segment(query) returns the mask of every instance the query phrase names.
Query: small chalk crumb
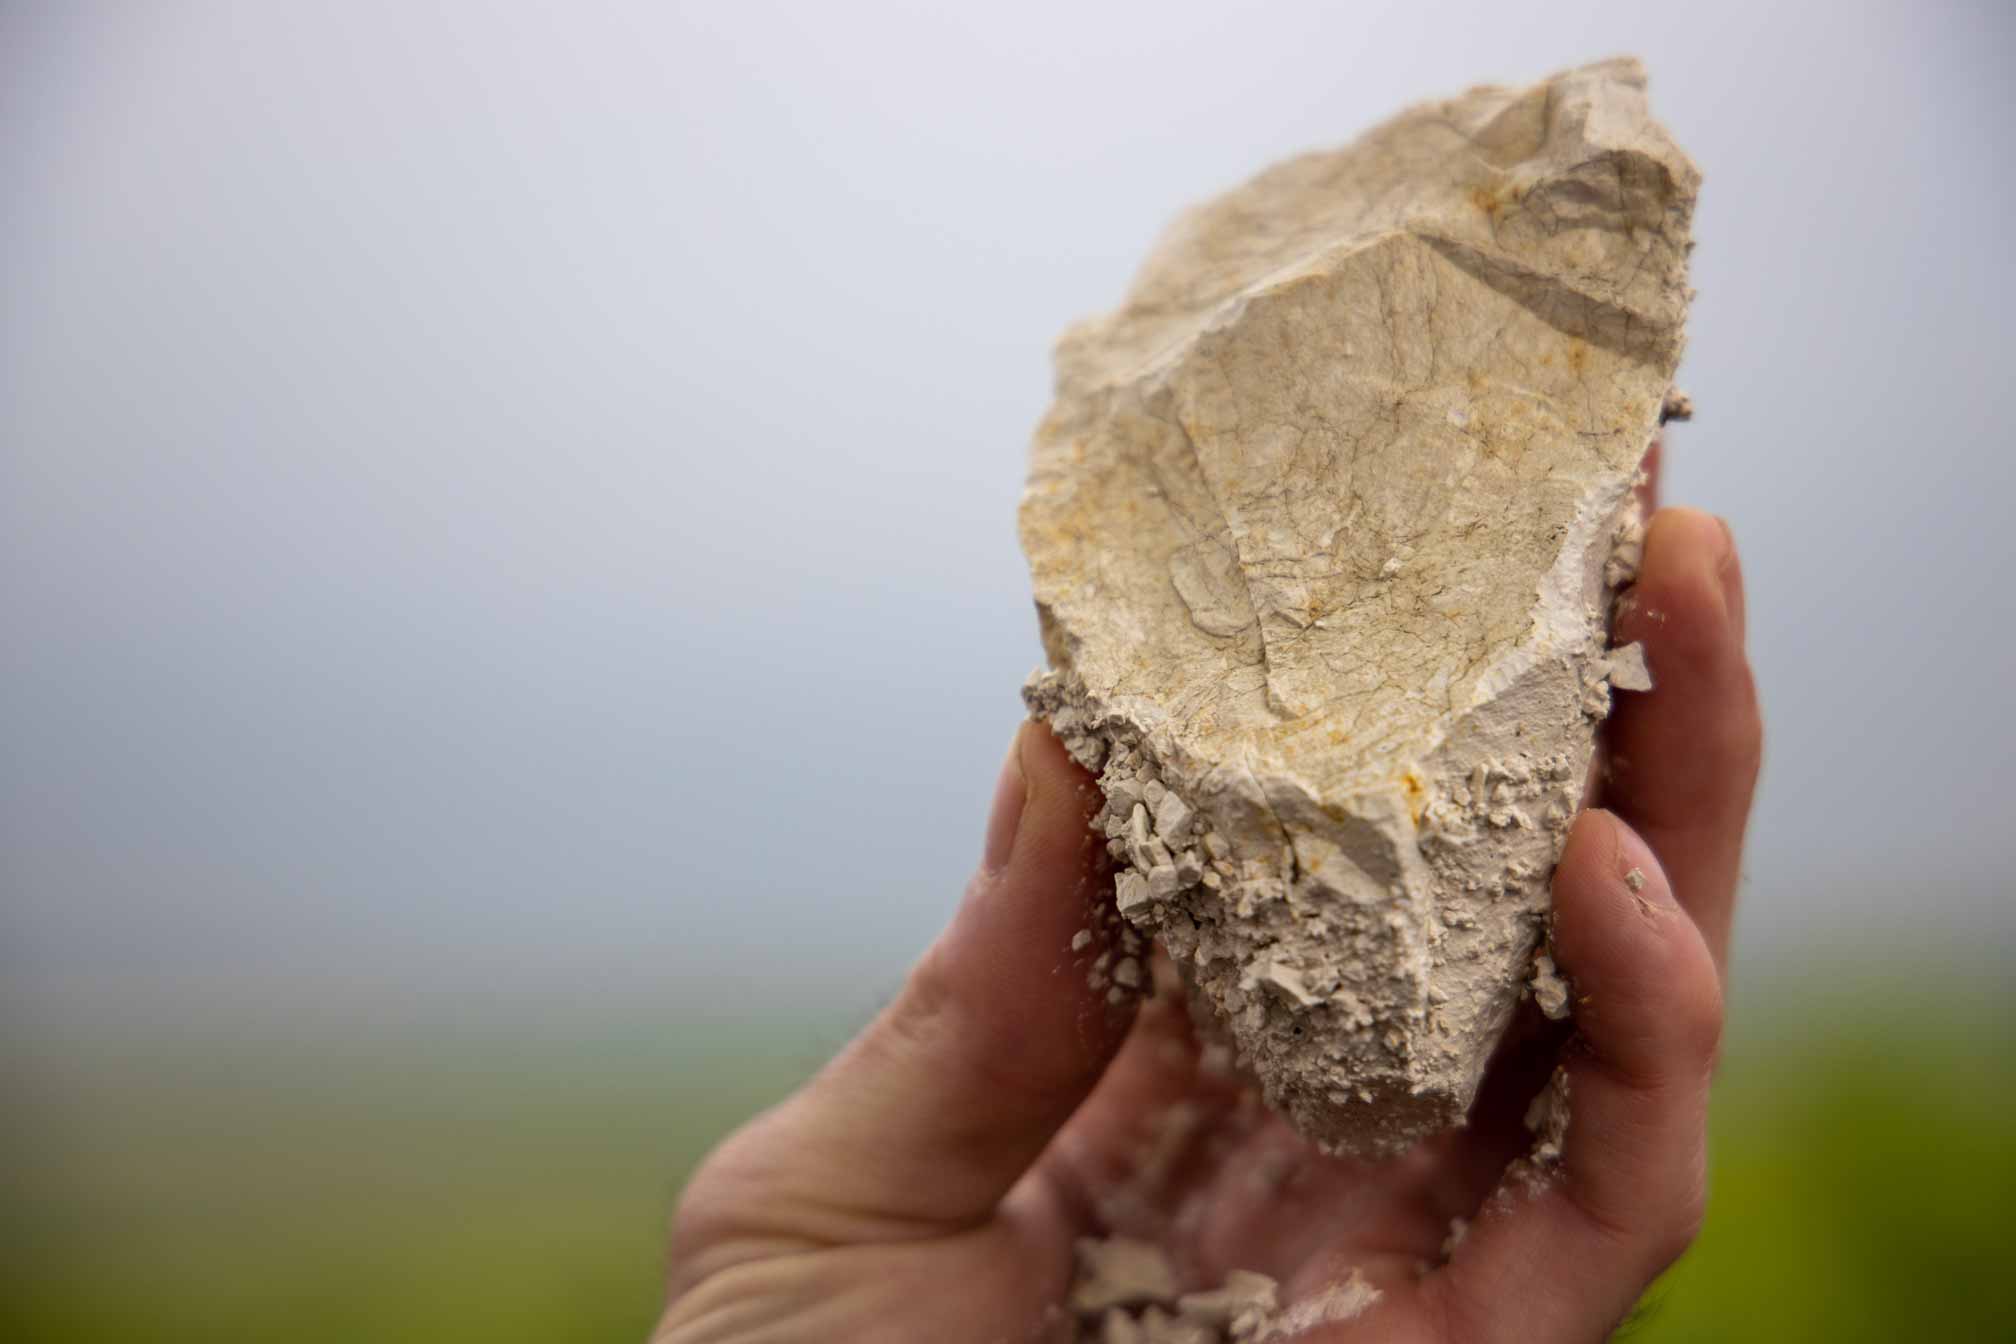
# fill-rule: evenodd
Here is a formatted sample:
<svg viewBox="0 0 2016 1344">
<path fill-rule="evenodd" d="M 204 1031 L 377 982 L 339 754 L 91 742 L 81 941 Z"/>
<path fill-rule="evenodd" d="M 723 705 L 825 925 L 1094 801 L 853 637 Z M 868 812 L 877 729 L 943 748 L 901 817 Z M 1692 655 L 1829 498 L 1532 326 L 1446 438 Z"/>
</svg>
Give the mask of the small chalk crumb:
<svg viewBox="0 0 2016 1344">
<path fill-rule="evenodd" d="M 1534 954 L 1534 968 L 1530 982 L 1536 1004 L 1549 1020 L 1560 1020 L 1568 1016 L 1569 990 L 1567 982 L 1560 974 L 1551 954 L 1544 948 Z"/>
<path fill-rule="evenodd" d="M 1347 1321 L 1362 1314 L 1381 1298 L 1381 1294 L 1355 1266 L 1343 1282 L 1334 1284 L 1315 1295 L 1294 1304 L 1268 1322 L 1253 1338 L 1261 1342 L 1294 1337 L 1317 1326 Z"/>
<path fill-rule="evenodd" d="M 1455 1216 L 1451 1221 L 1448 1233 L 1441 1245 L 1441 1254 L 1445 1260 L 1452 1256 L 1467 1234 L 1469 1226 L 1468 1220 L 1460 1216 Z"/>
<path fill-rule="evenodd" d="M 1084 950 L 1092 941 L 1092 935 L 1089 929 L 1080 929 L 1073 937 L 1070 944 L 1071 950 L 1075 952 Z"/>
<path fill-rule="evenodd" d="M 1144 1334 L 1145 1344 L 1219 1344 L 1220 1336 L 1216 1329 L 1180 1316 L 1174 1316 L 1158 1307 L 1152 1306 L 1144 1311 L 1140 1319 Z"/>
<path fill-rule="evenodd" d="M 1178 1294 L 1176 1273 L 1167 1255 L 1155 1244 L 1127 1238 L 1080 1238 L 1076 1243 L 1077 1274 L 1070 1291 L 1070 1307 L 1082 1314 L 1100 1316 L 1111 1308 L 1173 1302 Z"/>
<path fill-rule="evenodd" d="M 1646 877 L 1642 870 L 1634 867 L 1624 875 L 1624 880 L 1628 888 L 1635 893 L 1641 891 L 1646 884 Z"/>
<path fill-rule="evenodd" d="M 1229 1272 L 1223 1285 L 1213 1290 L 1189 1293 L 1179 1299 L 1178 1307 L 1184 1317 L 1207 1326 L 1231 1330 L 1237 1335 L 1251 1335 L 1278 1307 L 1278 1284 L 1273 1278 L 1256 1272 L 1234 1269 Z"/>
<path fill-rule="evenodd" d="M 1173 1262 L 1155 1244 L 1122 1238 L 1086 1239 L 1077 1242 L 1078 1268 L 1068 1295 L 1068 1306 L 1084 1324 L 1077 1338 L 1090 1344 L 1186 1344 L 1261 1344 L 1301 1337 L 1309 1330 L 1355 1318 L 1380 1299 L 1360 1269 L 1283 1309 L 1279 1284 L 1266 1274 L 1232 1268 L 1218 1287 L 1177 1295 Z M 1456 1219 L 1453 1229 L 1466 1227 L 1463 1219 Z"/>
<path fill-rule="evenodd" d="M 1148 1337 L 1143 1326 L 1123 1310 L 1116 1307 L 1106 1312 L 1098 1344 L 1148 1344 Z"/>
<path fill-rule="evenodd" d="M 1646 658 L 1644 646 L 1641 642 L 1635 642 L 1610 651 L 1606 659 L 1608 681 L 1615 690 L 1638 692 L 1650 691 L 1654 684 Z"/>
<path fill-rule="evenodd" d="M 1569 1083 L 1565 1069 L 1556 1068 L 1547 1086 L 1535 1096 L 1525 1116 L 1525 1126 L 1536 1138 L 1529 1157 L 1532 1164 L 1541 1169 L 1552 1167 L 1560 1161 L 1569 1121 Z"/>
<path fill-rule="evenodd" d="M 1174 844 L 1189 834 L 1189 828 L 1197 813 L 1180 796 L 1172 792 L 1166 792 L 1155 808 L 1154 817 L 1158 834 Z"/>
<path fill-rule="evenodd" d="M 1313 1006 L 1323 1001 L 1321 996 L 1313 993 L 1300 970 L 1270 960 L 1263 962 L 1256 960 L 1250 973 L 1254 984 L 1263 985 L 1278 994 L 1288 1003 L 1303 1007 Z"/>
<path fill-rule="evenodd" d="M 1141 966 L 1134 958 L 1123 958 L 1114 969 L 1113 976 L 1117 985 L 1129 988 L 1138 988 L 1141 983 Z"/>
<path fill-rule="evenodd" d="M 1132 913 L 1148 905 L 1152 896 L 1146 878 L 1138 872 L 1130 870 L 1120 873 L 1116 883 L 1116 906 L 1122 914 Z"/>
</svg>

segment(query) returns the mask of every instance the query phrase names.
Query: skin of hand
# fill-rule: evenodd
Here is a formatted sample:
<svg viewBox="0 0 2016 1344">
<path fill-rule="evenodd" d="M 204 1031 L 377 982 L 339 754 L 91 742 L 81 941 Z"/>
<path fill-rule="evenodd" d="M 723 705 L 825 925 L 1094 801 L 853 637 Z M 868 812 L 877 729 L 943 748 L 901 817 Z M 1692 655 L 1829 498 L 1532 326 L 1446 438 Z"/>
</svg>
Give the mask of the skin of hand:
<svg viewBox="0 0 2016 1344">
<path fill-rule="evenodd" d="M 1000 777 L 980 865 L 954 918 L 886 1010 L 802 1089 L 728 1138 L 690 1179 L 674 1222 L 668 1307 L 653 1338 L 660 1344 L 741 1341 L 1069 1341 L 1065 1299 L 1078 1236 L 1126 1234 L 1163 1244 L 1192 1287 L 1216 1286 L 1235 1267 L 1272 1275 L 1289 1305 L 1359 1271 L 1381 1294 L 1363 1314 L 1295 1336 L 1307 1342 L 1601 1340 L 1694 1237 L 1704 1214 L 1706 1109 L 1722 1024 L 1725 963 L 1744 832 L 1762 749 L 1761 721 L 1745 651 L 1743 586 L 1729 528 L 1706 513 L 1667 508 L 1651 518 L 1639 580 L 1619 601 L 1615 639 L 1644 642 L 1655 689 L 1621 696 L 1605 730 L 1600 804 L 1577 815 L 1553 880 L 1553 951 L 1576 996 L 1571 1024 L 1518 1020 L 1494 1061 L 1469 1124 L 1380 1164 L 1320 1156 L 1224 1073 L 1204 1067 L 1179 993 L 1113 1001 L 1093 987 L 1067 950 L 1077 930 L 1109 928 L 1112 876 L 1088 822 L 1101 805 L 1097 787 L 1041 726 L 1021 726 Z M 1523 1113 L 1557 1067 L 1567 1075 L 1571 1113 L 1559 1162 L 1535 1176 Z M 1177 1101 L 1185 1125 L 1148 1130 Z M 1467 1233 L 1444 1255 L 1454 1217 L 1468 1219 Z"/>
</svg>

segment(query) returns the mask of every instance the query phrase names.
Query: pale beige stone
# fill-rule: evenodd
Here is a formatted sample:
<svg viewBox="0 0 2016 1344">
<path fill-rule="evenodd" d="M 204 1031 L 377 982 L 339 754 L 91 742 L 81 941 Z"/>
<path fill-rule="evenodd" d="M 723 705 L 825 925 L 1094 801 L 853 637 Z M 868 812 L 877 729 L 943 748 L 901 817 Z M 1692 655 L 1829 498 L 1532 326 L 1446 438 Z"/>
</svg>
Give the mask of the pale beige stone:
<svg viewBox="0 0 2016 1344">
<path fill-rule="evenodd" d="M 1687 303 L 1686 258 L 1698 172 L 1648 113 L 1642 68 L 1626 59 L 1573 70 L 1525 91 L 1489 88 L 1409 110 L 1342 149 L 1296 157 L 1178 219 L 1115 312 L 1074 325 L 1058 345 L 1056 403 L 1037 431 L 1021 520 L 1049 662 L 1026 696 L 1107 789 L 1101 826 L 1118 861 L 1124 915 L 1163 943 L 1186 977 L 1197 1016 L 1251 1065 L 1273 1105 L 1324 1147 L 1385 1153 L 1460 1120 L 1530 970 L 1548 905 L 1548 875 L 1583 788 L 1596 722 L 1610 704 L 1607 604 L 1635 566 L 1632 481 L 1670 395 Z"/>
<path fill-rule="evenodd" d="M 1633 643 L 1611 651 L 1607 659 L 1607 680 L 1614 689 L 1638 692 L 1651 691 L 1654 685 L 1645 656 L 1644 646 L 1640 643 Z"/>
<path fill-rule="evenodd" d="M 1100 1344 L 1149 1344 L 1148 1337 L 1142 1325 L 1120 1308 L 1109 1309 L 1104 1318 L 1100 1335 Z"/>
<path fill-rule="evenodd" d="M 1159 1308 L 1150 1307 L 1141 1315 L 1140 1322 L 1146 1344 L 1220 1344 L 1221 1334 L 1208 1324 L 1179 1315 L 1173 1315 Z"/>
<path fill-rule="evenodd" d="M 1075 1242 L 1076 1271 L 1069 1298 L 1073 1311 L 1098 1316 L 1113 1308 L 1173 1302 L 1178 1294 L 1176 1273 L 1165 1251 L 1152 1243 L 1123 1237 L 1087 1238 Z"/>
<path fill-rule="evenodd" d="M 1546 1017 L 1553 1020 L 1565 1019 L 1570 1013 L 1570 992 L 1568 983 L 1560 973 L 1550 952 L 1543 948 L 1534 953 L 1534 966 L 1530 983 L 1536 1003 Z"/>
<path fill-rule="evenodd" d="M 1229 1272 L 1224 1283 L 1219 1288 L 1186 1294 L 1178 1300 L 1178 1311 L 1185 1318 L 1231 1332 L 1236 1336 L 1253 1334 L 1275 1312 L 1279 1304 L 1277 1281 L 1269 1276 L 1250 1271 L 1235 1269 Z"/>
<path fill-rule="evenodd" d="M 1362 1315 L 1381 1299 L 1382 1294 L 1364 1275 L 1362 1271 L 1353 1267 L 1345 1278 L 1292 1305 L 1266 1322 L 1253 1336 L 1255 1344 L 1269 1344 L 1273 1341 L 1293 1339 L 1322 1326 L 1346 1322 Z"/>
</svg>

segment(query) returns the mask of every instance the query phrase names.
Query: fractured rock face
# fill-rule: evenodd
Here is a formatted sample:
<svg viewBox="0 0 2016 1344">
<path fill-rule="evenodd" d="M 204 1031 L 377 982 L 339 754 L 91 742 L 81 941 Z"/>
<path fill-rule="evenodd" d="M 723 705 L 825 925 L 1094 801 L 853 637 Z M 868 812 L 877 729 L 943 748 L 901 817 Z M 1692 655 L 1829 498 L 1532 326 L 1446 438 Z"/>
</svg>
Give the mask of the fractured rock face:
<svg viewBox="0 0 2016 1344">
<path fill-rule="evenodd" d="M 1184 973 L 1198 1019 L 1234 1044 L 1276 1107 L 1323 1147 L 1380 1154 L 1462 1120 L 1490 1051 L 1534 969 L 1552 866 L 1581 792 L 1614 667 L 1620 684 L 1644 685 L 1643 663 L 1605 649 L 1608 597 L 1635 564 L 1632 482 L 1672 389 L 1688 296 L 1685 269 L 1698 172 L 1648 112 L 1638 63 L 1616 60 L 1566 73 L 1524 92 L 1489 88 L 1409 110 L 1342 149 L 1297 157 L 1181 217 L 1154 252 L 1118 311 L 1074 325 L 1058 345 L 1056 403 L 1037 431 L 1021 522 L 1050 666 L 1024 692 L 1080 761 L 1101 774 L 1121 912 L 1163 945 Z"/>
</svg>

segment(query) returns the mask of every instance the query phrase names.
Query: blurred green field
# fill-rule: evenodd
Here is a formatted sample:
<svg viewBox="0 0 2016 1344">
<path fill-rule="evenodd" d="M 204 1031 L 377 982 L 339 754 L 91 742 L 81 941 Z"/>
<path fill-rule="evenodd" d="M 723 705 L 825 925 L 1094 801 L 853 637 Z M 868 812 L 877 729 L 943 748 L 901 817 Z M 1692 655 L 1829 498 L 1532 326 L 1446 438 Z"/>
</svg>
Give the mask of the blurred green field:
<svg viewBox="0 0 2016 1344">
<path fill-rule="evenodd" d="M 834 1033 L 777 1029 L 699 1041 L 665 1034 L 572 1032 L 506 1041 L 447 1033 L 284 1044 L 137 1032 L 6 1046 L 8 1137 L 0 1188 L 0 1339 L 25 1342 L 214 1340 L 508 1342 L 641 1341 L 657 1308 L 661 1231 L 681 1178 L 712 1141 L 815 1065 Z M 2006 989 L 1865 982 L 1819 990 L 1780 987 L 1742 1002 L 1715 1113 L 1713 1213 L 1697 1249 L 1656 1288 L 1631 1335 L 1636 1340 L 2000 1340 L 2016 1332 L 2013 1213 L 2016 1202 L 2016 1021 Z"/>
</svg>

